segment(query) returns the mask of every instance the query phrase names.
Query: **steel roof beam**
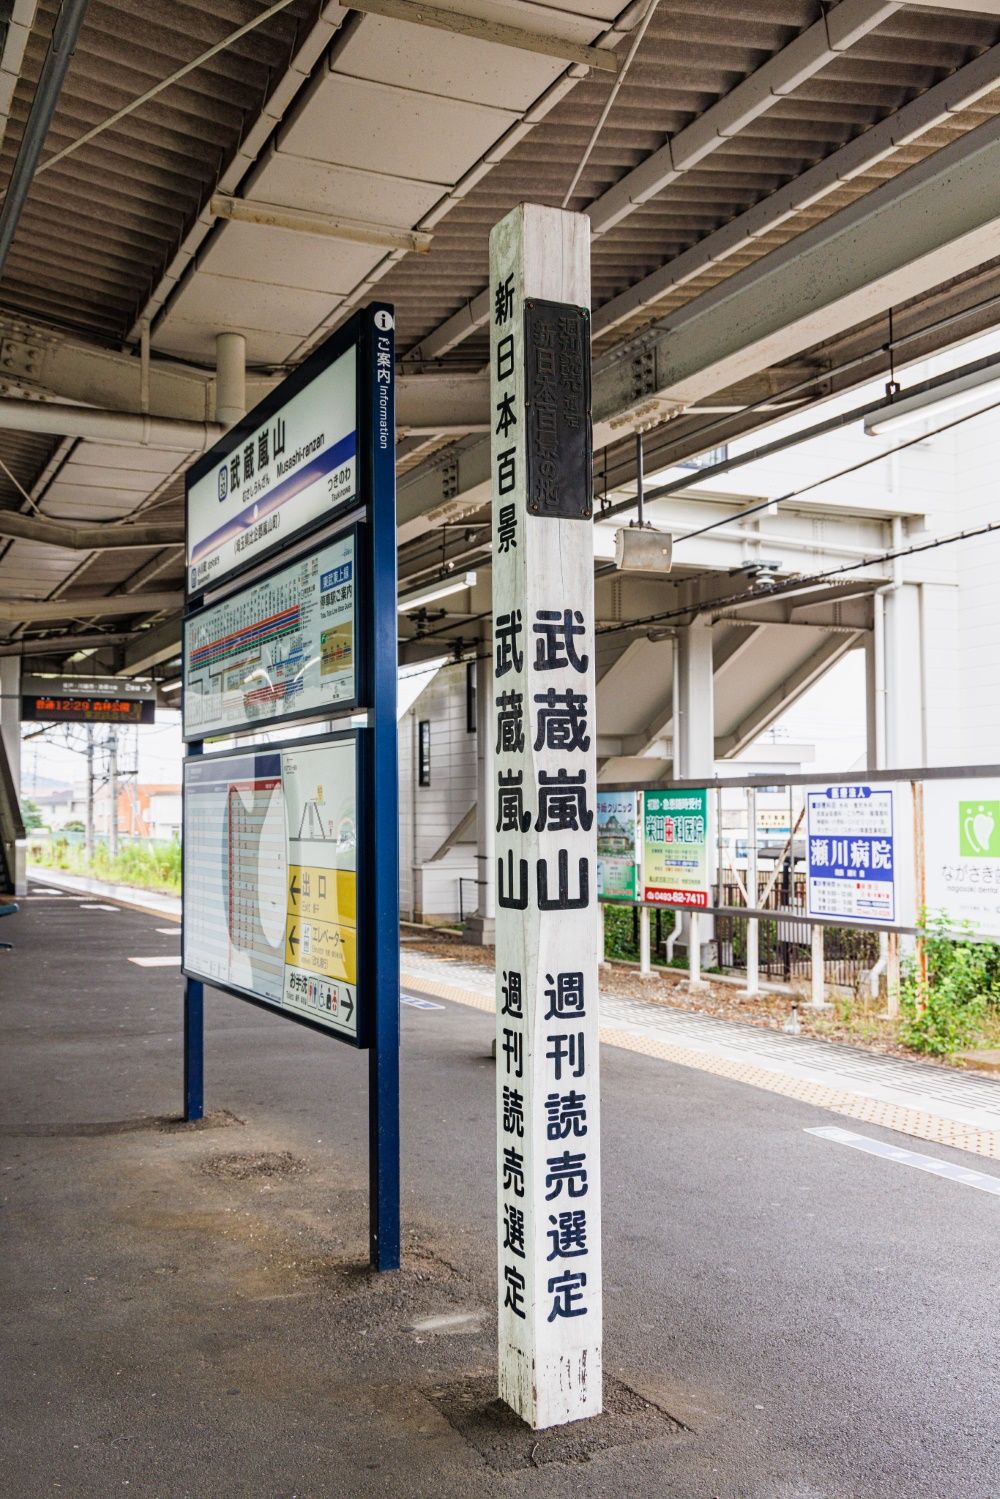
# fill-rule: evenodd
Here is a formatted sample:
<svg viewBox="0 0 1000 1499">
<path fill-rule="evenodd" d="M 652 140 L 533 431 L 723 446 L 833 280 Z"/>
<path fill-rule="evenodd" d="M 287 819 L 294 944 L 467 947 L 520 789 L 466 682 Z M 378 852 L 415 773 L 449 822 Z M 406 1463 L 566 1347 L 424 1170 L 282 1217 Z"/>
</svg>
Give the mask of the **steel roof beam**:
<svg viewBox="0 0 1000 1499">
<path fill-rule="evenodd" d="M 487 42 L 558 59 L 600 71 L 617 73 L 619 64 L 617 56 L 596 47 L 574 43 L 565 39 L 461 12 L 428 6 L 409 0 L 342 0 L 345 9 L 362 12 L 438 29 Z"/>
<path fill-rule="evenodd" d="M 150 629 L 139 631 L 122 652 L 117 669 L 122 674 L 128 676 L 140 676 L 154 666 L 179 657 L 181 649 L 181 615 L 177 615 Z"/>
<path fill-rule="evenodd" d="M 740 752 L 769 727 L 833 666 L 840 659 L 863 642 L 866 631 L 860 630 L 845 634 L 838 633 L 823 641 L 804 663 L 788 675 L 782 683 L 759 702 L 731 732 L 716 738 L 716 758 L 731 758 Z"/>
<path fill-rule="evenodd" d="M 594 375 L 594 421 L 650 418 L 667 414 L 800 353 L 835 334 L 982 265 L 1000 253 L 1000 205 L 984 186 L 1000 177 L 1000 119 L 992 119 L 762 258 L 604 357 Z M 646 390 L 637 399 L 637 380 Z"/>
<path fill-rule="evenodd" d="M 841 0 L 841 4 L 786 46 L 584 210 L 591 219 L 593 237 L 599 237 L 707 157 L 737 133 L 897 11 L 900 3 L 877 3 L 873 0 Z M 488 287 L 424 338 L 409 356 L 427 361 L 442 357 L 488 321 L 490 308 Z"/>
<path fill-rule="evenodd" d="M 847 181 L 867 171 L 1000 86 L 1000 46 L 995 46 L 828 156 L 773 193 L 594 311 L 592 323 L 595 336 L 638 314 L 670 292 L 780 226 L 783 222 L 817 203 Z"/>
<path fill-rule="evenodd" d="M 22 625 L 49 620 L 93 618 L 161 612 L 180 608 L 183 603 L 183 593 L 176 591 L 128 595 L 115 594 L 104 597 L 63 597 L 52 599 L 0 599 L 0 620 Z"/>
<path fill-rule="evenodd" d="M 590 216 L 593 237 L 599 237 L 694 167 L 850 48 L 856 42 L 892 17 L 901 7 L 897 0 L 844 0 L 806 30 L 607 191 L 584 211 Z"/>
</svg>

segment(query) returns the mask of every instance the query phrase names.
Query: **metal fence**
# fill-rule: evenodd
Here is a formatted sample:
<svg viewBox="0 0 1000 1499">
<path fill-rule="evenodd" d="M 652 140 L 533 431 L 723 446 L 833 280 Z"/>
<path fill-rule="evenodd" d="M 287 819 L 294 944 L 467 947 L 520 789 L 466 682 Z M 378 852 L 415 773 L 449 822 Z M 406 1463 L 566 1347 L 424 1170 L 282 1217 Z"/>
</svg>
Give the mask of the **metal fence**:
<svg viewBox="0 0 1000 1499">
<path fill-rule="evenodd" d="M 758 888 L 758 908 L 775 911 L 774 919 L 758 919 L 758 961 L 760 976 L 785 982 L 808 981 L 812 976 L 812 939 L 809 923 L 802 919 L 806 909 L 806 882 L 804 876 L 782 877 L 767 895 L 762 880 Z M 870 930 L 827 925 L 824 929 L 823 962 L 825 984 L 842 988 L 856 988 L 878 963 L 880 949 L 879 934 Z M 719 966 L 724 970 L 745 970 L 747 965 L 747 917 L 721 913 L 714 919 Z M 743 903 L 742 893 L 735 882 L 714 886 L 715 905 L 732 907 Z"/>
</svg>

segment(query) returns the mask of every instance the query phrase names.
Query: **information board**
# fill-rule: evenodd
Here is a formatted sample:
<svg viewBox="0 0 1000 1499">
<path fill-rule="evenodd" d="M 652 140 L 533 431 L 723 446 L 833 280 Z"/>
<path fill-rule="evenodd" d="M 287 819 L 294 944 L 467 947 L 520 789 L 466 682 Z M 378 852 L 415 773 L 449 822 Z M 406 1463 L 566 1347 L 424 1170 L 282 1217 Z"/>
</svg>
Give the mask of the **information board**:
<svg viewBox="0 0 1000 1499">
<path fill-rule="evenodd" d="M 808 915 L 893 924 L 897 919 L 897 876 L 894 788 L 844 783 L 807 793 Z"/>
<path fill-rule="evenodd" d="M 643 900 L 648 903 L 706 909 L 711 903 L 709 859 L 709 814 L 707 789 L 650 790 L 643 793 L 643 839 L 642 846 Z"/>
<path fill-rule="evenodd" d="M 189 976 L 258 1001 L 329 1030 L 356 1044 L 366 1044 L 364 1020 L 365 977 L 358 941 L 358 819 L 360 759 L 365 730 L 286 745 L 186 759 L 184 770 L 184 882 L 183 971 Z"/>
<path fill-rule="evenodd" d="M 638 898 L 639 880 L 639 792 L 599 791 L 596 795 L 597 855 L 597 883 L 599 896 L 606 900 L 634 901 Z"/>
<path fill-rule="evenodd" d="M 215 586 L 233 573 L 259 561 L 303 531 L 332 516 L 356 500 L 358 488 L 357 451 L 358 400 L 357 351 L 353 342 L 334 358 L 337 340 L 333 340 L 282 385 L 279 392 L 260 406 L 189 470 L 187 486 L 187 576 L 190 595 Z"/>
<path fill-rule="evenodd" d="M 969 924 L 976 936 L 1000 940 L 1000 780 L 988 778 L 954 780 L 927 780 L 923 786 L 924 846 L 924 902 L 931 918 L 946 918 L 954 930 Z"/>
<path fill-rule="evenodd" d="M 272 725 L 324 711 L 354 707 L 359 699 L 358 644 L 356 626 L 360 527 L 353 527 L 336 539 L 223 601 L 188 616 L 184 625 L 183 733 L 186 740 Z"/>
<path fill-rule="evenodd" d="M 123 723 L 150 724 L 155 721 L 155 687 L 151 680 L 126 678 L 25 676 L 21 688 L 21 716 L 24 721 L 45 722 Z"/>
</svg>

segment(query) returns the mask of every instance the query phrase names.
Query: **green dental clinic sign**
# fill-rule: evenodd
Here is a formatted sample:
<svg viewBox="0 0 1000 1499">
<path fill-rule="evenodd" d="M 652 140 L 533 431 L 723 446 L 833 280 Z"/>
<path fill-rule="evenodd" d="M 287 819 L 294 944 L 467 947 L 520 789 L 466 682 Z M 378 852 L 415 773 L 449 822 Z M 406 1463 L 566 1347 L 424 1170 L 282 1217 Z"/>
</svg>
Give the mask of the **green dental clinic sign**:
<svg viewBox="0 0 1000 1499">
<path fill-rule="evenodd" d="M 924 889 L 921 896 L 930 918 L 944 917 L 956 930 L 968 925 L 978 937 L 1000 940 L 1000 779 L 926 780 L 923 789 L 924 852 Z"/>
</svg>

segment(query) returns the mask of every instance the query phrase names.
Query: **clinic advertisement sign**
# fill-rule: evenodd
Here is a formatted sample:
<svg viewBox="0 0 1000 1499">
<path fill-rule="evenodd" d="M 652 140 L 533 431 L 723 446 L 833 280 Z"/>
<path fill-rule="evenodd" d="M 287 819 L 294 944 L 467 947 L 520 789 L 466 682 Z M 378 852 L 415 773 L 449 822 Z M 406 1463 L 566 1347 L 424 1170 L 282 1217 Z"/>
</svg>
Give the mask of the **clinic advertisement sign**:
<svg viewBox="0 0 1000 1499">
<path fill-rule="evenodd" d="M 1000 779 L 985 778 L 954 781 L 926 781 L 923 790 L 925 845 L 924 902 L 930 917 L 946 917 L 955 929 L 969 923 L 976 935 L 1000 940 Z"/>
<path fill-rule="evenodd" d="M 860 784 L 840 784 L 807 793 L 808 915 L 893 924 L 897 919 L 895 790 Z"/>
<path fill-rule="evenodd" d="M 596 799 L 597 849 L 597 887 L 601 900 L 619 900 L 633 902 L 638 899 L 639 879 L 639 792 L 598 791 Z"/>
<path fill-rule="evenodd" d="M 646 903 L 693 908 L 707 908 L 711 903 L 709 856 L 710 831 L 707 789 L 647 791 L 643 793 L 642 840 L 643 899 Z"/>
<path fill-rule="evenodd" d="M 187 494 L 187 575 L 189 595 L 203 592 L 356 501 L 358 486 L 357 454 L 358 389 L 356 348 L 353 344 L 332 361 L 322 352 L 282 385 L 277 401 L 270 398 L 189 471 Z"/>
</svg>

